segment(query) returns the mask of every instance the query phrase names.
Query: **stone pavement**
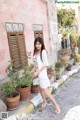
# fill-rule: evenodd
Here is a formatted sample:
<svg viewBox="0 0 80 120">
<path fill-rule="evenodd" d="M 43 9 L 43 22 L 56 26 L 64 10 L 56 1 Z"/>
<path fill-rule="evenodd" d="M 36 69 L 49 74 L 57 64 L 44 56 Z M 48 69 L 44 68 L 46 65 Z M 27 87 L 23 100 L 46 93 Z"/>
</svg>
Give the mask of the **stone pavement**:
<svg viewBox="0 0 80 120">
<path fill-rule="evenodd" d="M 80 64 L 76 64 L 78 65 L 73 66 L 71 71 L 64 72 L 64 73 L 61 78 L 52 84 L 51 83 L 51 88 L 49 89 L 50 93 L 52 90 L 58 90 L 55 93 L 57 94 L 53 95 L 57 98 L 56 99 L 59 103 L 61 108 L 62 114 L 60 115 L 56 115 L 53 105 L 51 103 L 49 104 L 48 105 L 45 110 L 44 110 L 41 112 L 39 112 L 37 108 L 38 108 L 38 107 L 42 101 L 42 98 L 40 94 L 35 95 L 35 96 L 23 105 L 19 107 L 18 111 L 17 111 L 12 115 L 8 117 L 9 118 L 5 120 L 25 120 L 26 117 L 26 120 L 52 120 L 54 117 L 54 120 L 62 120 L 62 116 L 64 117 L 67 112 L 70 108 L 67 110 L 68 105 L 66 103 L 69 103 L 67 102 L 68 100 L 69 99 L 65 99 L 68 94 L 68 89 L 67 91 L 68 86 L 66 89 L 66 85 L 69 86 L 70 86 L 70 82 L 68 84 L 68 82 L 72 78 L 69 78 L 73 75 L 72 79 L 73 83 L 71 83 L 71 86 L 74 82 L 73 78 L 75 78 L 74 74 L 78 72 L 79 70 L 80 72 Z M 78 75 L 77 78 L 78 79 L 79 79 L 79 73 L 75 75 Z M 63 82 L 65 84 L 61 87 L 58 87 L 62 85 Z M 32 111 L 36 114 L 31 114 L 31 115 L 29 114 L 33 112 Z M 65 108 L 65 104 L 67 105 Z M 65 113 L 63 116 L 64 111 Z M 69 93 L 71 91 L 70 89 Z M 37 111 L 34 110 L 36 109 Z M 67 81 L 65 80 L 69 80 Z M 61 94 L 62 92 L 63 94 Z M 64 94 L 64 96 L 62 95 Z M 67 98 L 69 98 L 68 96 Z M 72 91 L 73 93 L 73 90 Z M 72 109 L 72 106 L 71 107 Z"/>
<path fill-rule="evenodd" d="M 38 110 L 29 116 L 28 119 L 26 117 L 26 120 L 76 120 L 80 120 L 80 70 L 79 72 L 71 77 L 59 88 L 58 89 L 55 93 L 55 95 L 54 95 L 56 99 L 60 106 L 61 110 L 61 114 L 59 115 L 58 116 L 55 112 L 55 110 L 51 102 L 47 105 L 47 106 L 42 112 L 38 111 Z"/>
</svg>

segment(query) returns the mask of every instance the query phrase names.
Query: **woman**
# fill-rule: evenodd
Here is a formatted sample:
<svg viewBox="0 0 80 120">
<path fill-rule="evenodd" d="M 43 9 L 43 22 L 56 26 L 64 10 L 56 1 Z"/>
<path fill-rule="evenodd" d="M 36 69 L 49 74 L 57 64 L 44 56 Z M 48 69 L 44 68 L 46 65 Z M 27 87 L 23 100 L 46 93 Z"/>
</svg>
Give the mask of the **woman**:
<svg viewBox="0 0 80 120">
<path fill-rule="evenodd" d="M 38 79 L 40 90 L 41 95 L 43 99 L 42 109 L 43 108 L 47 105 L 46 98 L 46 96 L 51 100 L 55 107 L 57 113 L 60 114 L 60 110 L 59 106 L 56 102 L 54 98 L 48 90 L 47 88 L 50 87 L 50 83 L 49 79 L 47 75 L 47 71 L 46 66 L 48 66 L 48 62 L 47 55 L 43 41 L 40 37 L 39 37 L 35 39 L 34 44 L 34 49 L 33 58 L 34 66 L 34 70 L 33 74 L 32 74 L 35 79 L 38 75 Z"/>
</svg>

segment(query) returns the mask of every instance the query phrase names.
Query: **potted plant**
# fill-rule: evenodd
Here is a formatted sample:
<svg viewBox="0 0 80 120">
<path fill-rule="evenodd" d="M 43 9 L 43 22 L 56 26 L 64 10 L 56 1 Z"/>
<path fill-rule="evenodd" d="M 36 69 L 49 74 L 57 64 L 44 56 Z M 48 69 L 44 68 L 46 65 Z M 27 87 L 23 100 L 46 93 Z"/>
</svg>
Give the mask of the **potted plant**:
<svg viewBox="0 0 80 120">
<path fill-rule="evenodd" d="M 56 79 L 59 79 L 61 76 L 61 68 L 62 66 L 61 62 L 57 62 L 55 65 L 55 67 Z"/>
<path fill-rule="evenodd" d="M 76 55 L 72 54 L 71 53 L 69 62 L 73 65 L 75 57 L 75 56 Z"/>
<path fill-rule="evenodd" d="M 76 62 L 80 62 L 80 55 L 77 55 L 76 58 Z"/>
<path fill-rule="evenodd" d="M 60 73 L 60 68 L 55 68 L 56 78 L 56 80 L 60 78 L 61 74 Z"/>
<path fill-rule="evenodd" d="M 16 85 L 14 81 L 17 77 L 17 74 L 12 71 L 11 67 L 12 65 L 11 64 L 7 67 L 7 71 L 6 69 L 9 79 L 9 81 L 1 85 L 1 89 L 2 89 L 5 95 L 5 99 L 7 104 L 7 106 L 9 110 L 13 110 L 17 108 L 18 108 L 19 104 L 20 95 L 16 90 Z"/>
<path fill-rule="evenodd" d="M 3 91 L 5 95 L 5 101 L 6 99 L 7 106 L 9 110 L 14 110 L 18 108 L 19 104 L 20 94 L 16 91 L 16 87 L 15 86 L 12 82 L 13 81 L 8 81 L 10 82 L 7 82 L 1 86 Z"/>
<path fill-rule="evenodd" d="M 66 68 L 67 71 L 71 71 L 71 69 L 72 65 L 70 64 L 68 64 L 68 66 Z"/>
<path fill-rule="evenodd" d="M 54 70 L 52 66 L 48 66 L 47 69 L 47 73 L 50 80 L 53 75 L 54 77 Z"/>
<path fill-rule="evenodd" d="M 17 86 L 17 90 L 20 94 L 20 99 L 23 100 L 28 100 L 26 99 L 30 98 L 31 88 L 31 86 L 33 78 L 31 72 L 32 66 L 30 65 L 26 66 L 25 66 L 22 71 L 22 74 L 21 72 L 18 79 L 15 79 L 15 82 Z"/>
<path fill-rule="evenodd" d="M 66 67 L 68 63 L 64 60 L 61 60 L 62 67 L 66 68 L 64 67 Z"/>
<path fill-rule="evenodd" d="M 63 49 L 65 50 L 61 50 L 60 54 L 59 57 L 60 55 L 60 60 L 63 61 L 64 60 L 67 64 L 70 58 L 69 54 L 69 50 L 67 49 Z"/>
<path fill-rule="evenodd" d="M 76 56 L 74 56 L 74 61 L 73 65 L 76 65 L 77 59 L 76 61 Z"/>
</svg>

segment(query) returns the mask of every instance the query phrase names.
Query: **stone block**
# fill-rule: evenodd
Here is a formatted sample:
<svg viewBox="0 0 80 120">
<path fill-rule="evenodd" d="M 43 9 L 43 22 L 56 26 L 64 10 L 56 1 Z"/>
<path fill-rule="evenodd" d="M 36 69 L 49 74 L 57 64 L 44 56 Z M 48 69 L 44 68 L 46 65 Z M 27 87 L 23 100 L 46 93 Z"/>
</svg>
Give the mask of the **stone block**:
<svg viewBox="0 0 80 120">
<path fill-rule="evenodd" d="M 59 86 L 64 82 L 62 79 L 60 79 L 57 81 Z"/>
<path fill-rule="evenodd" d="M 60 78 L 64 81 L 66 81 L 68 77 L 67 75 L 64 75 Z"/>
<path fill-rule="evenodd" d="M 55 91 L 57 89 L 59 85 L 58 86 L 58 82 L 54 82 L 52 85 L 52 87 Z"/>
<path fill-rule="evenodd" d="M 0 112 L 4 112 L 8 109 L 7 108 L 4 102 L 0 99 Z"/>
</svg>

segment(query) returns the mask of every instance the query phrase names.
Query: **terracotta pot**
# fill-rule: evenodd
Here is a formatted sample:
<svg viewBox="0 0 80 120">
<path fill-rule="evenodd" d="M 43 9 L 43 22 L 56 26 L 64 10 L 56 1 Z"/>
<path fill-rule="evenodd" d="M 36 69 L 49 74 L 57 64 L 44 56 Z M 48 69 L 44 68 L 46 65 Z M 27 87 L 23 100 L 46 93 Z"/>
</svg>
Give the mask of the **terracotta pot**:
<svg viewBox="0 0 80 120">
<path fill-rule="evenodd" d="M 31 88 L 31 93 L 39 93 L 40 92 L 39 87 L 38 85 L 32 85 Z"/>
<path fill-rule="evenodd" d="M 56 73 L 56 80 L 58 80 L 61 76 L 61 74 L 60 73 Z"/>
<path fill-rule="evenodd" d="M 30 93 L 31 89 L 31 86 L 24 88 L 18 88 L 17 90 L 20 94 L 20 100 L 26 100 L 31 97 L 30 96 L 31 91 Z"/>
<path fill-rule="evenodd" d="M 70 56 L 66 55 L 62 55 L 64 56 L 61 56 L 61 60 L 65 61 L 67 64 L 68 60 L 69 62 Z"/>
<path fill-rule="evenodd" d="M 7 103 L 7 106 L 9 110 L 13 110 L 17 109 L 19 105 L 20 95 L 18 92 L 17 95 L 18 96 L 11 98 L 6 97 L 5 99 Z"/>
</svg>

